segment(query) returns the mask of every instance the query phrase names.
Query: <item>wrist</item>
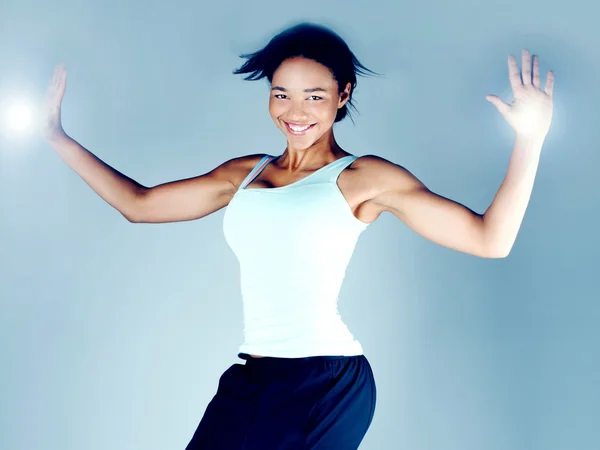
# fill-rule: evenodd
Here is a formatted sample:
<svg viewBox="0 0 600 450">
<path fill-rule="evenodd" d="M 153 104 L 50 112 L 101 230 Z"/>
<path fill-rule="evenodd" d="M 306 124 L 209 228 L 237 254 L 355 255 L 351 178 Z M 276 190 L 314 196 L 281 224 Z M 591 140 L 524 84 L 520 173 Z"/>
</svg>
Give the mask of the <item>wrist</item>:
<svg viewBox="0 0 600 450">
<path fill-rule="evenodd" d="M 526 133 L 518 132 L 515 136 L 518 141 L 525 143 L 534 144 L 538 144 L 543 143 L 547 135 L 546 133 Z"/>
<path fill-rule="evenodd" d="M 515 147 L 530 152 L 540 152 L 542 148 L 546 135 L 544 134 L 527 134 L 517 133 L 515 139 Z"/>
<path fill-rule="evenodd" d="M 58 145 L 70 142 L 72 139 L 66 134 L 62 128 L 61 129 L 52 131 L 46 134 L 46 139 L 50 145 Z"/>
</svg>

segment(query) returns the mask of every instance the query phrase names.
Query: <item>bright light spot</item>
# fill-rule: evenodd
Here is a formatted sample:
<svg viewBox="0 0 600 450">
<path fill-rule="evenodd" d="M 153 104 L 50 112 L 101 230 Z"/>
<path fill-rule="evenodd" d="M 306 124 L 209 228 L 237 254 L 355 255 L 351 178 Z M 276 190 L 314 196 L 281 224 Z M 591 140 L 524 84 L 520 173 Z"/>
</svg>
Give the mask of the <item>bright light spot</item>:
<svg viewBox="0 0 600 450">
<path fill-rule="evenodd" d="M 34 109 L 32 105 L 25 101 L 18 101 L 7 105 L 5 115 L 5 123 L 9 131 L 16 132 L 26 132 L 32 127 L 34 120 Z"/>
</svg>

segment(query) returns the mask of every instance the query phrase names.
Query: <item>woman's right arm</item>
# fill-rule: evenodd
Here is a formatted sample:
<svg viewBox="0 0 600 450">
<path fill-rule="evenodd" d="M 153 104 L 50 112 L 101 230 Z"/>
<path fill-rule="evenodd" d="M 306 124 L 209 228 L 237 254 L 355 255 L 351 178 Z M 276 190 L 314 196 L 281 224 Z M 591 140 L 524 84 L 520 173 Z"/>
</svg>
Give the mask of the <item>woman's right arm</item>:
<svg viewBox="0 0 600 450">
<path fill-rule="evenodd" d="M 155 223 L 174 222 L 198 219 L 206 216 L 226 206 L 235 192 L 235 186 L 230 180 L 231 167 L 235 160 L 228 161 L 210 172 L 197 177 L 166 183 L 150 188 L 144 186 L 112 168 L 65 134 L 48 141 L 55 151 L 99 196 L 116 209 L 130 222 L 143 223 Z"/>
<path fill-rule="evenodd" d="M 163 184 L 151 188 L 145 187 L 109 166 L 66 134 L 62 127 L 60 111 L 66 85 L 66 70 L 60 65 L 56 70 L 48 92 L 46 103 L 46 122 L 44 128 L 45 135 L 50 145 L 56 152 L 99 196 L 116 209 L 130 222 L 156 223 L 185 221 L 204 217 L 226 206 L 235 192 L 235 187 L 231 180 L 232 167 L 236 160 L 230 160 L 208 173 L 197 177 Z"/>
</svg>

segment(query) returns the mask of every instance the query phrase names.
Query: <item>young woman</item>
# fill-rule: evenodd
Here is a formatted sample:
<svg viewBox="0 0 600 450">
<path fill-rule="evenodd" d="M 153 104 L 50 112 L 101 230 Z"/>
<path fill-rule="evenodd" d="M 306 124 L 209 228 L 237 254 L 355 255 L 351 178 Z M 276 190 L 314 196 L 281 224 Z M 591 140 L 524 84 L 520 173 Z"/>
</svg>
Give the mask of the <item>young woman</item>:
<svg viewBox="0 0 600 450">
<path fill-rule="evenodd" d="M 486 97 L 512 126 L 517 136 L 507 174 L 489 209 L 482 215 L 432 192 L 406 169 L 375 155 L 357 157 L 338 146 L 332 126 L 346 117 L 357 82 L 356 75 L 370 72 L 355 57 L 343 40 L 329 29 L 305 23 L 283 31 L 258 52 L 242 56 L 248 60 L 234 74 L 248 74 L 247 80 L 268 79 L 270 90 L 269 110 L 272 120 L 288 141 L 284 152 L 276 157 L 263 153 L 233 158 L 204 175 L 147 188 L 107 165 L 67 135 L 62 128 L 60 109 L 66 85 L 66 69 L 58 66 L 48 92 L 46 136 L 57 153 L 96 193 L 132 222 L 158 223 L 199 219 L 225 207 L 224 236 L 240 262 L 246 339 L 238 351 L 245 364 L 233 364 L 220 378 L 218 387 L 187 449 L 331 449 L 344 450 L 357 449 L 371 423 L 376 403 L 376 389 L 372 371 L 359 342 L 355 339 L 338 314 L 337 299 L 346 268 L 360 233 L 384 212 L 390 212 L 427 239 L 453 249 L 486 258 L 505 258 L 511 250 L 528 204 L 543 143 L 551 123 L 553 74 L 549 71 L 544 91 L 540 87 L 539 59 L 534 56 L 532 77 L 530 53 L 522 51 L 522 80 L 514 57 L 509 56 L 508 67 L 514 100 L 510 106 L 491 94 Z"/>
</svg>

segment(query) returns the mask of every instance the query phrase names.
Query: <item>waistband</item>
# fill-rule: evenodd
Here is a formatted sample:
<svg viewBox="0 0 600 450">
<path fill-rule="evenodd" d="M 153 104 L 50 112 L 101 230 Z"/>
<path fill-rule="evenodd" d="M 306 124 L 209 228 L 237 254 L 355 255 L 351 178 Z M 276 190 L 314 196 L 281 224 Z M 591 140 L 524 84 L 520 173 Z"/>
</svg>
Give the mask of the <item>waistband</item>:
<svg viewBox="0 0 600 450">
<path fill-rule="evenodd" d="M 360 357 L 365 357 L 362 355 L 354 355 L 350 356 L 338 355 L 324 355 L 304 357 L 295 358 L 273 357 L 269 357 L 267 356 L 259 358 L 254 358 L 246 353 L 239 353 L 238 357 L 247 361 L 247 364 L 254 364 L 268 365 L 272 364 L 289 365 L 299 364 L 311 362 L 338 360 L 348 359 Z"/>
</svg>

